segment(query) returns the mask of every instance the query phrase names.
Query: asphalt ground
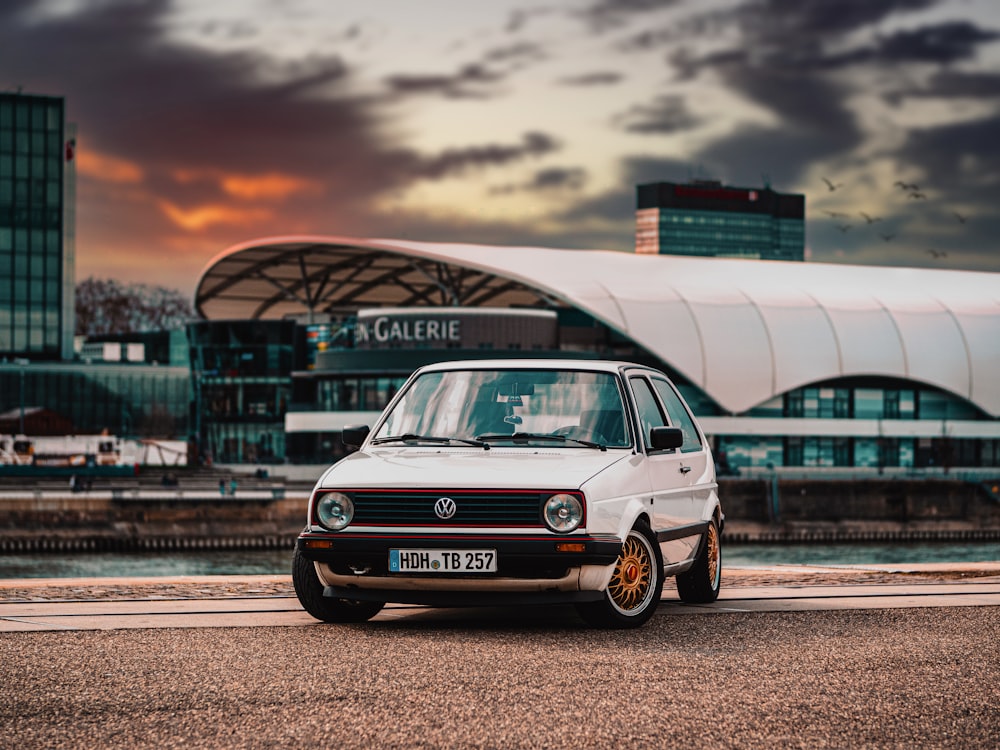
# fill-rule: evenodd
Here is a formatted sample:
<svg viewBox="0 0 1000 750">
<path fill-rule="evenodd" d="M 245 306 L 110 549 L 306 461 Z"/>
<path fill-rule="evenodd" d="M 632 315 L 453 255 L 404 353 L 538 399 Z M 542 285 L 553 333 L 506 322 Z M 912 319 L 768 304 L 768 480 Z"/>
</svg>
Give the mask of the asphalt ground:
<svg viewBox="0 0 1000 750">
<path fill-rule="evenodd" d="M 1000 725 L 1000 606 L 765 612 L 716 611 L 658 616 L 636 631 L 587 630 L 567 608 L 506 609 L 488 616 L 464 610 L 345 626 L 263 627 L 0 633 L 0 748 L 207 747 L 451 748 L 768 747 L 837 748 L 998 747 Z M 206 598 L 284 595 L 284 577 L 249 577 L 235 580 L 1 582 L 2 601 L 49 601 L 151 598 Z M 977 569 L 929 566 L 915 570 L 811 569 L 725 570 L 724 587 L 866 586 L 997 580 L 996 566 Z"/>
</svg>

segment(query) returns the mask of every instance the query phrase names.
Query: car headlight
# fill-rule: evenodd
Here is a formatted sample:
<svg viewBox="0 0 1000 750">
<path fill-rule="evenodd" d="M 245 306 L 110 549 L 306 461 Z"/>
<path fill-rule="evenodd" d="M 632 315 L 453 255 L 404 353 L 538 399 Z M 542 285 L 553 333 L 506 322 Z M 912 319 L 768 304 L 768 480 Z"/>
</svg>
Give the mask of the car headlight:
<svg viewBox="0 0 1000 750">
<path fill-rule="evenodd" d="M 321 496 L 316 503 L 316 513 L 319 523 L 326 528 L 332 530 L 340 530 L 346 527 L 353 519 L 354 511 L 353 501 L 346 495 L 339 492 L 330 492 Z"/>
<path fill-rule="evenodd" d="M 581 523 L 583 519 L 583 505 L 581 499 L 573 495 L 562 493 L 551 496 L 547 499 L 543 508 L 543 516 L 546 524 L 553 531 L 560 533 L 567 533 L 576 529 Z"/>
</svg>

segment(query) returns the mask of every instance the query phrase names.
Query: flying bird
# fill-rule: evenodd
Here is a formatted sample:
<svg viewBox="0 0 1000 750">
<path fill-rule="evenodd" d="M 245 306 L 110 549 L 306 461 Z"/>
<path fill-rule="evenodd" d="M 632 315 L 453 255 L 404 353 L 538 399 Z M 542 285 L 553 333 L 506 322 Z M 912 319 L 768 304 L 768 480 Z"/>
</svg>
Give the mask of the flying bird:
<svg viewBox="0 0 1000 750">
<path fill-rule="evenodd" d="M 851 229 L 853 225 L 847 224 L 841 224 L 837 226 L 839 227 L 838 228 L 841 232 L 845 233 Z"/>
<path fill-rule="evenodd" d="M 920 189 L 919 185 L 915 183 L 908 183 L 901 181 L 897 180 L 894 185 L 905 191 L 919 191 Z"/>
<path fill-rule="evenodd" d="M 836 190 L 840 187 L 842 187 L 842 183 L 834 183 L 825 177 L 822 177 L 823 182 L 827 185 L 829 191 L 832 192 Z"/>
<path fill-rule="evenodd" d="M 895 234 L 884 234 L 880 233 L 880 237 L 884 240 L 882 241 L 888 242 L 892 240 L 895 236 Z"/>
<path fill-rule="evenodd" d="M 832 211 L 826 211 L 825 209 L 824 213 L 828 215 L 829 217 L 834 218 L 848 218 L 848 214 Z"/>
<path fill-rule="evenodd" d="M 868 224 L 872 224 L 876 222 L 883 220 L 881 217 L 873 217 L 864 212 L 859 212 L 859 215 L 865 219 Z"/>
<path fill-rule="evenodd" d="M 908 197 L 911 199 L 915 199 L 919 200 L 926 199 L 926 195 L 923 192 L 915 191 L 910 193 Z"/>
<path fill-rule="evenodd" d="M 953 214 L 959 222 L 959 223 L 964 224 L 966 223 L 968 217 L 962 215 L 956 211 L 953 211 Z"/>
<path fill-rule="evenodd" d="M 935 259 L 944 257 L 948 256 L 946 251 L 941 251 L 933 249 L 927 249 L 927 252 Z"/>
</svg>

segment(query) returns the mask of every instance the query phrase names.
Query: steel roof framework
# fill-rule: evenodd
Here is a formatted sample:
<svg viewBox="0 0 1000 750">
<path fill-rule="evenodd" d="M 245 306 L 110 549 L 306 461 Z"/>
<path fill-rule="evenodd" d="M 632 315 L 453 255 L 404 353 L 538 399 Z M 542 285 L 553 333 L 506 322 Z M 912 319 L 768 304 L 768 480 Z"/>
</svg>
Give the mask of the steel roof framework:
<svg viewBox="0 0 1000 750">
<path fill-rule="evenodd" d="M 439 260 L 415 257 L 386 249 L 366 248 L 343 244 L 291 242 L 246 248 L 213 261 L 203 275 L 198 287 L 196 309 L 205 318 L 231 317 L 226 311 L 232 309 L 237 316 L 251 319 L 280 318 L 290 315 L 347 314 L 364 307 L 453 306 L 477 306 L 562 307 L 567 306 L 541 290 L 493 273 Z"/>
</svg>

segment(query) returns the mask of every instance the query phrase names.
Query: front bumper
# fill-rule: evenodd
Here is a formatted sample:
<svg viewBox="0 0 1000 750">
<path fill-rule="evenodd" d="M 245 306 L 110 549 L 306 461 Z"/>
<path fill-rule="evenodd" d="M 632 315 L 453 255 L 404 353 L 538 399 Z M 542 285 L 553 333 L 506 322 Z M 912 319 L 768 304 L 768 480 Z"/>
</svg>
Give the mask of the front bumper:
<svg viewBox="0 0 1000 750">
<path fill-rule="evenodd" d="M 304 557 L 318 564 L 317 571 L 328 596 L 360 600 L 364 599 L 445 606 L 456 605 L 589 601 L 600 598 L 607 577 L 604 572 L 615 563 L 621 552 L 623 542 L 612 536 L 571 535 L 445 534 L 328 533 L 306 530 L 297 538 L 297 548 Z M 492 549 L 497 551 L 498 569 L 495 573 L 391 573 L 388 569 L 389 550 L 429 548 L 466 549 Z M 570 550 L 560 550 L 557 545 L 575 544 Z"/>
</svg>

